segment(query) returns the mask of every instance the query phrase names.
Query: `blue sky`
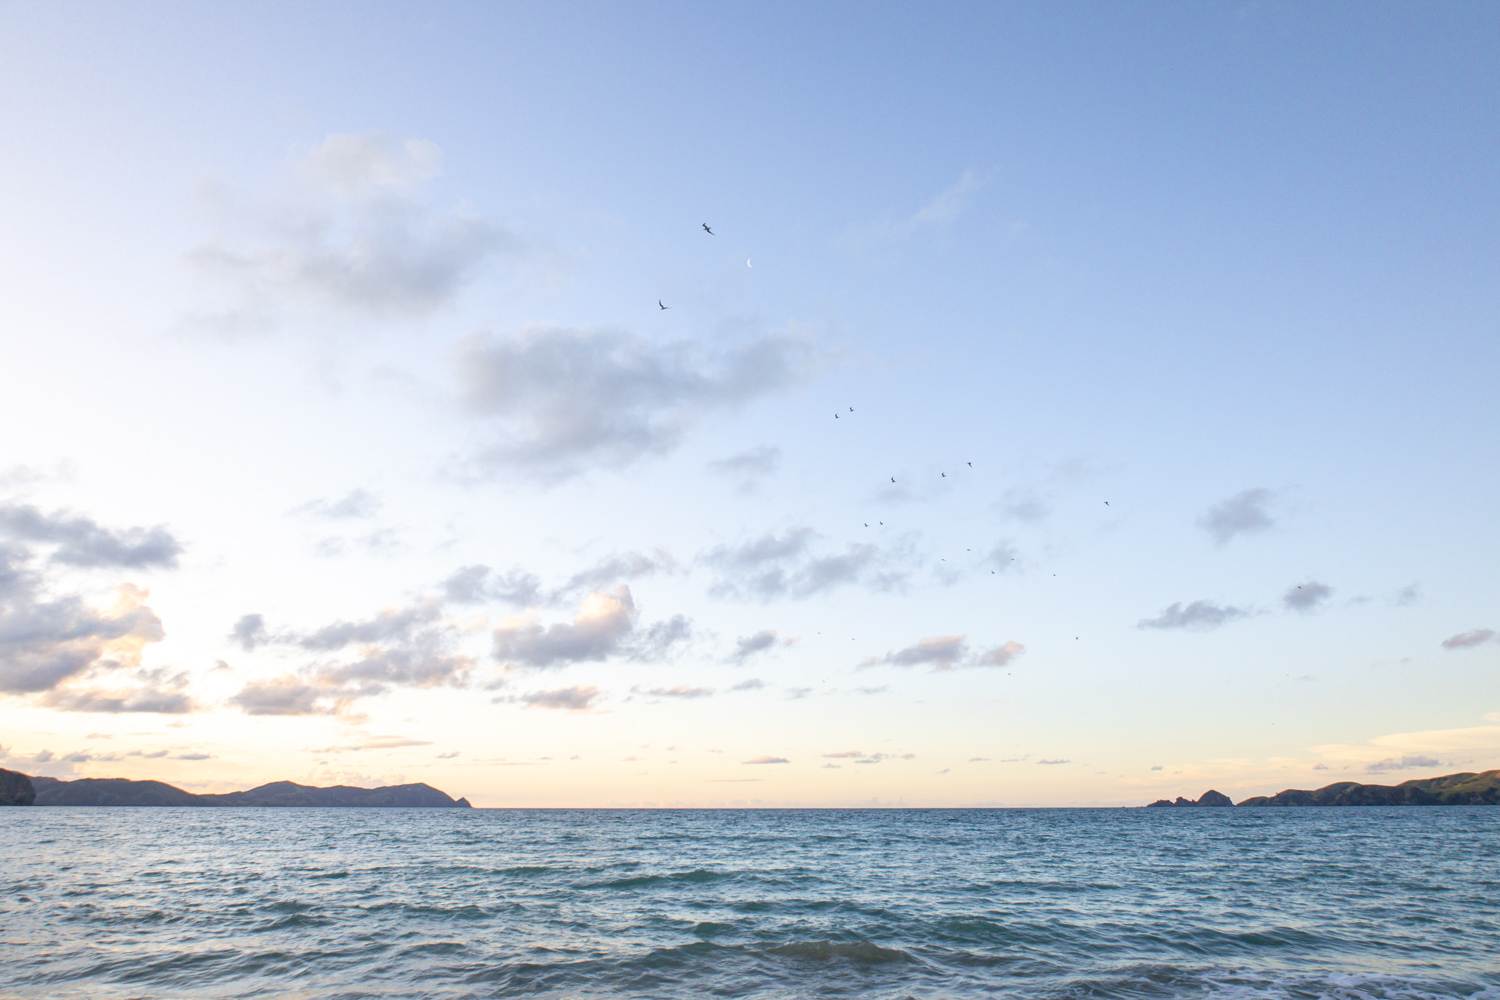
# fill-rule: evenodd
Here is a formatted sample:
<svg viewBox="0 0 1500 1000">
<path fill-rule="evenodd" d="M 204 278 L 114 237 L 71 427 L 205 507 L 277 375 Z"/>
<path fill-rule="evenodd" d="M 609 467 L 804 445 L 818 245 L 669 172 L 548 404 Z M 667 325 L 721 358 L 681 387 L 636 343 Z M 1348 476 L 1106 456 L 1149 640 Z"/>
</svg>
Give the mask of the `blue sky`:
<svg viewBox="0 0 1500 1000">
<path fill-rule="evenodd" d="M 0 542 L 13 572 L 0 597 L 0 764 L 39 773 L 160 776 L 188 787 L 239 787 L 262 780 L 428 781 L 482 804 L 1122 804 L 1214 786 L 1236 795 L 1333 780 L 1493 766 L 1500 757 L 1500 594 L 1495 573 L 1497 302 L 1497 16 L 1484 5 L 980 5 L 948 8 L 401 5 L 108 8 L 7 6 L 0 42 L 0 294 L 7 391 L 0 393 Z"/>
</svg>

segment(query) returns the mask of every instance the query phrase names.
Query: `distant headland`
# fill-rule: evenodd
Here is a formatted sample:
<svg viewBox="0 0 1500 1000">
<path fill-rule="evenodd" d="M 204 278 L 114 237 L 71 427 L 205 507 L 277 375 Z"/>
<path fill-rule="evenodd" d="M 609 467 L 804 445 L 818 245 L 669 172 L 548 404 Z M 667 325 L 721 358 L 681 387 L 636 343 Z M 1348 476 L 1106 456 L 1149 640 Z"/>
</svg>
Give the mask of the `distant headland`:
<svg viewBox="0 0 1500 1000">
<path fill-rule="evenodd" d="M 1466 772 L 1430 778 L 1414 779 L 1392 786 L 1340 781 L 1315 790 L 1288 789 L 1271 796 L 1256 796 L 1240 801 L 1239 807 L 1366 806 L 1500 805 L 1500 769 L 1476 773 Z M 1234 804 L 1229 798 L 1215 791 L 1209 791 L 1196 801 L 1178 797 L 1175 801 L 1162 799 L 1149 804 L 1148 808 L 1173 807 L 1230 806 Z"/>
<path fill-rule="evenodd" d="M 363 808 L 471 808 L 466 798 L 453 799 L 445 793 L 424 783 L 368 788 L 347 786 L 313 787 L 286 781 L 269 783 L 248 790 L 213 794 L 194 794 L 160 781 L 86 778 L 67 781 L 54 778 L 29 776 L 0 768 L 0 805 L 161 807 L 166 806 L 211 807 L 326 807 Z"/>
</svg>

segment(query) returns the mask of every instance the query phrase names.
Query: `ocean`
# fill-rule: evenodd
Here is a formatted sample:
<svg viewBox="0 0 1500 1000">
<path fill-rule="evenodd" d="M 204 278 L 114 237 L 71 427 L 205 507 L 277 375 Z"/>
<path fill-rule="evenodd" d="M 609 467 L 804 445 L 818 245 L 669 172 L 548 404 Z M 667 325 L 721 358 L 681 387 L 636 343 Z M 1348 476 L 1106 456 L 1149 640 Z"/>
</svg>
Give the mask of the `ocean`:
<svg viewBox="0 0 1500 1000">
<path fill-rule="evenodd" d="M 0 996 L 116 998 L 203 997 L 921 997 L 1500 997 L 1500 807 L 1342 809 L 754 811 L 155 809 L 15 808 L 0 810 Z"/>
</svg>

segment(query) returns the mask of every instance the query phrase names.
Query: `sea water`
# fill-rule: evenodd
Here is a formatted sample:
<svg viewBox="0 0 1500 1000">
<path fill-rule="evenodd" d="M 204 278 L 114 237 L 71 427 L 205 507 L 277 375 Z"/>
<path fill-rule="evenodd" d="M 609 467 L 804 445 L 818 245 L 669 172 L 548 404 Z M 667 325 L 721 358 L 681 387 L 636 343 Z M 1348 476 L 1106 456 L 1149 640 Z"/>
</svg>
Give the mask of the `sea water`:
<svg viewBox="0 0 1500 1000">
<path fill-rule="evenodd" d="M 1147 810 L 713 811 L 12 808 L 0 810 L 0 996 L 37 997 L 992 997 L 1500 997 L 1500 807 Z"/>
</svg>

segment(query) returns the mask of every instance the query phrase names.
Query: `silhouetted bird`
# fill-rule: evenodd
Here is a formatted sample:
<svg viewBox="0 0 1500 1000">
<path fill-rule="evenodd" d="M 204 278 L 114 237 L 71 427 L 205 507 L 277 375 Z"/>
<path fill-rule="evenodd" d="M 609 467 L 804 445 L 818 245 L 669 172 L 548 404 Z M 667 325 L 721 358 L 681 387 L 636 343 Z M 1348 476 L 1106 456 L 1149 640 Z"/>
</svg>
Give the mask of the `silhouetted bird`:
<svg viewBox="0 0 1500 1000">
<path fill-rule="evenodd" d="M 895 477 L 890 477 L 890 482 L 894 484 L 896 481 Z"/>
<path fill-rule="evenodd" d="M 664 305 L 661 300 L 658 300 L 659 310 L 665 311 L 671 308 Z"/>
<path fill-rule="evenodd" d="M 1110 506 L 1110 502 L 1107 500 L 1105 500 L 1104 503 L 1105 506 Z"/>
<path fill-rule="evenodd" d="M 854 413 L 854 407 L 850 406 L 848 409 L 850 413 Z"/>
<path fill-rule="evenodd" d="M 942 478 L 946 478 L 946 474 L 945 472 L 941 472 L 940 474 Z"/>
<path fill-rule="evenodd" d="M 970 461 L 966 463 L 971 469 L 973 465 L 972 461 Z"/>
<path fill-rule="evenodd" d="M 709 235 L 714 235 L 713 231 L 706 222 L 702 224 L 702 229 Z"/>
<path fill-rule="evenodd" d="M 864 527 L 868 528 L 869 526 L 868 522 L 865 522 L 863 523 Z"/>
</svg>

